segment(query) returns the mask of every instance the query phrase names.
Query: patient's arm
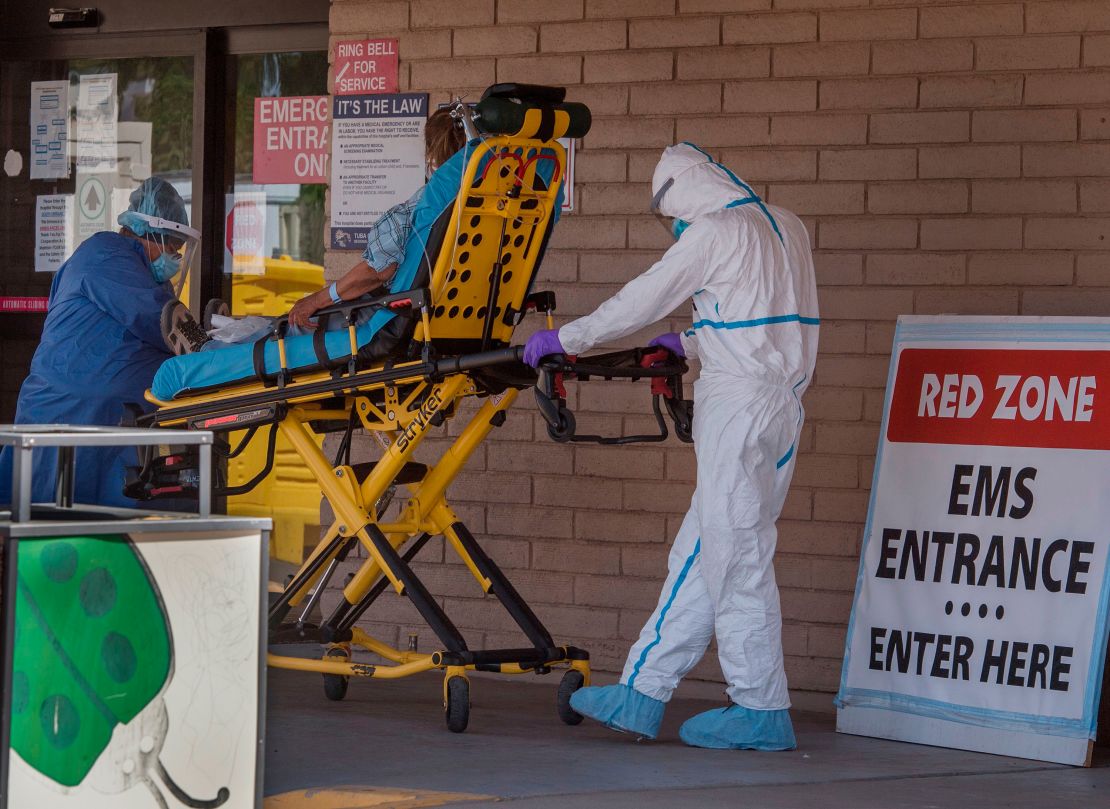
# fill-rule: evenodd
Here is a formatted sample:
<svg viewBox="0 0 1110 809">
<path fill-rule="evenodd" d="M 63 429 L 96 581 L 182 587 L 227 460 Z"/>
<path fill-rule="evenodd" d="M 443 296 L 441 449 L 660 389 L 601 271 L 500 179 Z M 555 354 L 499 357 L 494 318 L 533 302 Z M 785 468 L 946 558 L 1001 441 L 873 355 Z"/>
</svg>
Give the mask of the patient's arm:
<svg viewBox="0 0 1110 809">
<path fill-rule="evenodd" d="M 397 264 L 392 264 L 379 271 L 371 267 L 363 259 L 336 282 L 336 290 L 342 300 L 353 300 L 384 285 L 391 280 L 397 268 Z M 317 325 L 308 319 L 317 311 L 331 304 L 332 300 L 329 290 L 330 285 L 303 298 L 294 305 L 288 315 L 289 324 L 312 330 Z"/>
</svg>

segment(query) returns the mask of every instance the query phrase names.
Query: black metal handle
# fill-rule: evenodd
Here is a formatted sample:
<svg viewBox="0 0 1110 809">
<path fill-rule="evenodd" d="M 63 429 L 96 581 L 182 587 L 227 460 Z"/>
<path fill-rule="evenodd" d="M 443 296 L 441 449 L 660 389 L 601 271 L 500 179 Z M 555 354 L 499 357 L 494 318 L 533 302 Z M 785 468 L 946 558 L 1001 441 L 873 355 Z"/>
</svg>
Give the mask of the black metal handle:
<svg viewBox="0 0 1110 809">
<path fill-rule="evenodd" d="M 682 358 L 665 349 L 650 347 L 587 357 L 584 361 L 559 354 L 546 356 L 541 360 L 535 394 L 538 409 L 547 423 L 547 431 L 552 440 L 562 443 L 571 442 L 616 445 L 636 443 L 655 443 L 665 441 L 669 434 L 660 404 L 662 398 L 673 421 L 677 437 L 684 442 L 692 442 L 692 403 L 682 398 L 681 377 L 688 367 Z M 633 381 L 644 378 L 653 379 L 652 409 L 659 429 L 658 433 L 627 436 L 577 435 L 574 415 L 566 406 L 559 377 L 564 374 L 584 382 L 594 377 L 607 380 L 626 378 Z M 663 357 L 661 362 L 652 362 L 657 355 Z"/>
</svg>

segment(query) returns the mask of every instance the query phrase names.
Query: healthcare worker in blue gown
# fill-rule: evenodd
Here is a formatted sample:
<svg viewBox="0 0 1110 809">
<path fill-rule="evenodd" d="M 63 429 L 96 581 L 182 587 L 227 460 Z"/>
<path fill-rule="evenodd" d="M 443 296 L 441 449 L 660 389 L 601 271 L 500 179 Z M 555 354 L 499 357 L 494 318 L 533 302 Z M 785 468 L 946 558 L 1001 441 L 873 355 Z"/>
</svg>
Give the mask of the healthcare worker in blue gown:
<svg viewBox="0 0 1110 809">
<path fill-rule="evenodd" d="M 781 614 L 772 561 L 776 543 L 776 522 L 787 494 L 804 416 L 800 398 L 812 378 L 818 337 L 817 296 L 809 237 L 796 215 L 761 200 L 749 186 L 694 145 L 685 143 L 666 148 L 654 173 L 652 211 L 670 223 L 676 241 L 662 259 L 590 314 L 555 330 L 538 332 L 527 342 L 525 360 L 537 365 L 546 354 L 577 354 L 628 335 L 663 318 L 685 300 L 693 300 L 692 324 L 680 334 L 664 334 L 652 341 L 680 355 L 700 359 L 700 376 L 694 387 L 693 435 L 698 477 L 691 505 L 670 551 L 668 575 L 656 608 L 630 651 L 619 684 L 579 689 L 570 699 L 573 709 L 610 727 L 655 739 L 666 707 L 678 683 L 701 658 L 714 635 L 730 704 L 690 717 L 680 728 L 680 738 L 692 746 L 733 749 L 783 750 L 795 748 L 781 643 Z"/>
<path fill-rule="evenodd" d="M 16 423 L 119 426 L 127 403 L 144 403 L 143 396 L 160 364 L 171 356 L 162 335 L 160 319 L 163 308 L 176 294 L 171 279 L 181 277 L 195 256 L 200 234 L 190 226 L 185 204 L 171 183 L 152 176 L 131 193 L 129 209 L 118 216 L 119 232 L 99 232 L 83 242 L 57 272 L 52 282 L 44 331 L 17 400 Z M 135 448 L 97 447 L 77 450 L 74 500 L 79 503 L 131 507 L 137 503 L 122 495 L 126 466 L 138 463 Z M 53 502 L 56 471 L 56 450 L 35 450 L 32 502 Z M 9 449 L 0 456 L 0 509 L 11 500 L 12 457 Z"/>
</svg>

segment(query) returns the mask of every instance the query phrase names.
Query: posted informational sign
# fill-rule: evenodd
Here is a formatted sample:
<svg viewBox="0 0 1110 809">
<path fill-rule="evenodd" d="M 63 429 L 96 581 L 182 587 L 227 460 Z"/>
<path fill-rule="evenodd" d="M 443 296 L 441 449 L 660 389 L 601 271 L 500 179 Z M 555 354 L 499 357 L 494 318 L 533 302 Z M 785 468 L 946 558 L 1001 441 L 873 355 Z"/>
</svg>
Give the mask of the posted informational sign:
<svg viewBox="0 0 1110 809">
<path fill-rule="evenodd" d="M 72 195 L 59 194 L 57 195 L 40 195 L 36 199 L 35 255 L 34 260 L 35 272 L 55 272 L 72 252 L 72 224 L 73 218 Z"/>
<path fill-rule="evenodd" d="M 113 218 L 112 194 L 115 184 L 115 174 L 94 173 L 90 174 L 78 173 L 74 203 L 76 226 L 75 246 L 96 233 L 112 228 Z"/>
<path fill-rule="evenodd" d="M 428 94 L 397 94 L 342 97 L 333 99 L 332 165 L 331 170 L 331 248 L 358 250 L 365 249 L 368 229 L 387 209 L 405 200 L 425 182 L 425 152 L 423 132 L 428 110 Z"/>
<path fill-rule="evenodd" d="M 326 183 L 328 179 L 328 96 L 300 96 L 254 98 L 254 119 L 253 182 L 257 184 L 284 183 Z"/>
<path fill-rule="evenodd" d="M 60 179 L 69 177 L 68 123 L 69 119 L 69 82 L 65 80 L 60 81 L 31 82 L 30 121 L 30 179 Z"/>
<path fill-rule="evenodd" d="M 81 75 L 76 110 L 76 154 L 77 172 L 86 174 L 116 172 L 118 132 L 117 74 Z"/>
<path fill-rule="evenodd" d="M 372 40 L 349 40 L 337 42 L 335 46 L 333 95 L 361 95 L 398 92 L 399 54 L 397 39 L 376 39 Z"/>
<path fill-rule="evenodd" d="M 44 313 L 48 311 L 48 297 L 0 297 L 0 313 Z"/>
<path fill-rule="evenodd" d="M 226 195 L 226 206 L 224 268 L 225 273 L 260 275 L 265 273 L 266 192 L 240 192 Z"/>
<path fill-rule="evenodd" d="M 1090 763 L 1107 640 L 1110 497 L 1110 319 L 906 317 L 899 318 L 872 495 L 838 701 L 838 731 L 1074 764 Z"/>
</svg>

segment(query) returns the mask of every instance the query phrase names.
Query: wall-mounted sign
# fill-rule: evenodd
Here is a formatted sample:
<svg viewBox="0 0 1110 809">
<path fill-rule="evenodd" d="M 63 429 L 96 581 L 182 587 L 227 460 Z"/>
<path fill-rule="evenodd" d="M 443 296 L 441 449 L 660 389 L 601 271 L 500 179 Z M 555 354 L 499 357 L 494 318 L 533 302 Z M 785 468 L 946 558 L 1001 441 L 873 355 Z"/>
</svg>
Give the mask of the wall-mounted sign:
<svg viewBox="0 0 1110 809">
<path fill-rule="evenodd" d="M 399 52 L 397 39 L 375 39 L 371 40 L 348 40 L 336 42 L 333 65 L 333 95 L 360 95 L 398 92 Z"/>
<path fill-rule="evenodd" d="M 1107 642 L 1110 501 L 1104 492 L 1110 475 L 1110 320 L 1089 318 L 1000 318 L 902 317 L 896 331 L 883 425 L 838 701 L 839 731 L 1073 764 L 1090 763 Z"/>
<path fill-rule="evenodd" d="M 368 228 L 388 209 L 406 199 L 425 182 L 425 150 L 423 134 L 428 108 L 428 94 L 399 94 L 343 97 L 333 99 L 333 120 L 331 194 L 331 248 L 361 250 L 365 248 Z"/>
<path fill-rule="evenodd" d="M 254 116 L 253 181 L 257 184 L 284 183 L 326 183 L 328 178 L 328 96 L 299 96 L 295 97 L 255 97 Z"/>
</svg>

